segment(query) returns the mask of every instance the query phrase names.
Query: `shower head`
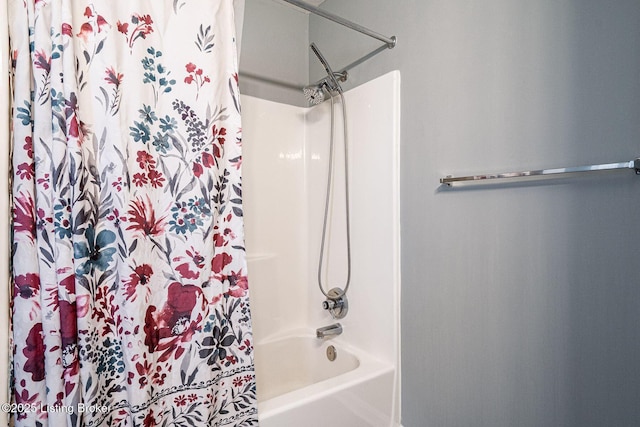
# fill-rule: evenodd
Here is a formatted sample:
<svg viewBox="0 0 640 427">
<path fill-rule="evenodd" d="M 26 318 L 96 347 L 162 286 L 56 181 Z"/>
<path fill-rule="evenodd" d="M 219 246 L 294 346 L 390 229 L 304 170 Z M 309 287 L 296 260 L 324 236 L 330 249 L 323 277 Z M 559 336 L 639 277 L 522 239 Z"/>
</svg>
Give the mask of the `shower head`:
<svg viewBox="0 0 640 427">
<path fill-rule="evenodd" d="M 308 86 L 303 88 L 303 93 L 309 104 L 313 105 L 317 105 L 323 102 L 325 98 L 324 94 L 323 85 L 319 84 L 320 85 L 314 85 Z"/>
</svg>

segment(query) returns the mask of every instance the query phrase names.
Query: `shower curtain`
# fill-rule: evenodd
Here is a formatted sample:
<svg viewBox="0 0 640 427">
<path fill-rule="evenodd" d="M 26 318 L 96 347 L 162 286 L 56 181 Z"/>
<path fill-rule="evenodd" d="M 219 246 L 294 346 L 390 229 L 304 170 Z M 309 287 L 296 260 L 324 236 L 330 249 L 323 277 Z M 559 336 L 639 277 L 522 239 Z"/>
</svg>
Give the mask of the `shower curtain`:
<svg viewBox="0 0 640 427">
<path fill-rule="evenodd" d="M 243 241 L 241 166 L 241 130 L 232 0 L 129 0 L 125 1 L 39 0 L 9 0 L 9 14 L 12 62 L 13 268 L 12 329 L 12 415 L 17 426 L 189 426 L 258 425 L 246 265 Z"/>
</svg>

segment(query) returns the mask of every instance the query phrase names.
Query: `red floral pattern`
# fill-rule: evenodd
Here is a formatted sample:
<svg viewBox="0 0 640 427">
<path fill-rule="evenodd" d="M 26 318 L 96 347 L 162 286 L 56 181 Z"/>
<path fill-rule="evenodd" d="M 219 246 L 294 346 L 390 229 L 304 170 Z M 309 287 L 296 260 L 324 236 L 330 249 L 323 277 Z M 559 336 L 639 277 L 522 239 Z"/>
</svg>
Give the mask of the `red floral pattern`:
<svg viewBox="0 0 640 427">
<path fill-rule="evenodd" d="M 23 1 L 10 8 L 13 93 L 13 231 L 14 235 L 12 321 L 14 401 L 40 409 L 12 414 L 15 426 L 152 426 L 257 425 L 256 394 L 242 218 L 241 129 L 233 35 L 216 32 L 233 24 L 231 0 L 179 0 L 159 17 L 157 6 L 145 1 L 135 5 L 74 2 L 80 13 L 72 13 L 68 2 Z M 76 409 L 74 413 L 44 409 L 62 405 Z M 102 409 L 80 414 L 80 404 Z"/>
</svg>

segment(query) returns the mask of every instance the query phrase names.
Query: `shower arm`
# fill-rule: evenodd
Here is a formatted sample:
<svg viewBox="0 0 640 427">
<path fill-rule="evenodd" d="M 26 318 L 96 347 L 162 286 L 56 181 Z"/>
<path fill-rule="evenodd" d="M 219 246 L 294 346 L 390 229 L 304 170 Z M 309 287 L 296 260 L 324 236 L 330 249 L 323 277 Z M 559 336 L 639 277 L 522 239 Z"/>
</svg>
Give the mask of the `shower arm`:
<svg viewBox="0 0 640 427">
<path fill-rule="evenodd" d="M 317 15 L 337 23 L 351 29 L 376 39 L 385 43 L 387 48 L 391 49 L 395 47 L 396 43 L 396 36 L 387 37 L 358 24 L 311 5 L 299 0 L 282 0 L 285 2 L 293 5 Z"/>
</svg>

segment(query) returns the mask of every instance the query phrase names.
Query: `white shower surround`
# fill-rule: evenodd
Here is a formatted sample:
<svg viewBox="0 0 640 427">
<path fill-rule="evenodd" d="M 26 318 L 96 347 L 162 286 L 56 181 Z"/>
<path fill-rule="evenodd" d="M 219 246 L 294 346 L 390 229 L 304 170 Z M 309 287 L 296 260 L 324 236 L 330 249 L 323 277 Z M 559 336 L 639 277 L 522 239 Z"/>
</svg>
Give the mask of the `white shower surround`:
<svg viewBox="0 0 640 427">
<path fill-rule="evenodd" d="M 317 284 L 317 267 L 328 161 L 330 118 L 330 102 L 311 108 L 302 108 L 244 96 L 242 100 L 243 112 L 243 178 L 246 232 L 254 337 L 257 353 L 261 345 L 286 336 L 312 334 L 315 329 L 336 322 L 320 307 L 323 299 Z M 395 372 L 389 394 L 389 426 L 399 425 L 400 398 L 399 393 L 400 336 L 399 327 L 400 278 L 399 179 L 400 74 L 395 71 L 346 92 L 349 133 L 349 165 L 352 250 L 352 271 L 348 315 L 340 321 L 344 330 L 343 334 L 331 340 L 392 367 Z M 342 139 L 342 120 L 340 104 L 336 102 L 336 165 L 327 257 L 329 286 L 343 287 L 346 273 Z M 313 426 L 326 420 L 306 417 L 304 426 Z M 353 381 L 351 375 L 344 380 Z"/>
</svg>

